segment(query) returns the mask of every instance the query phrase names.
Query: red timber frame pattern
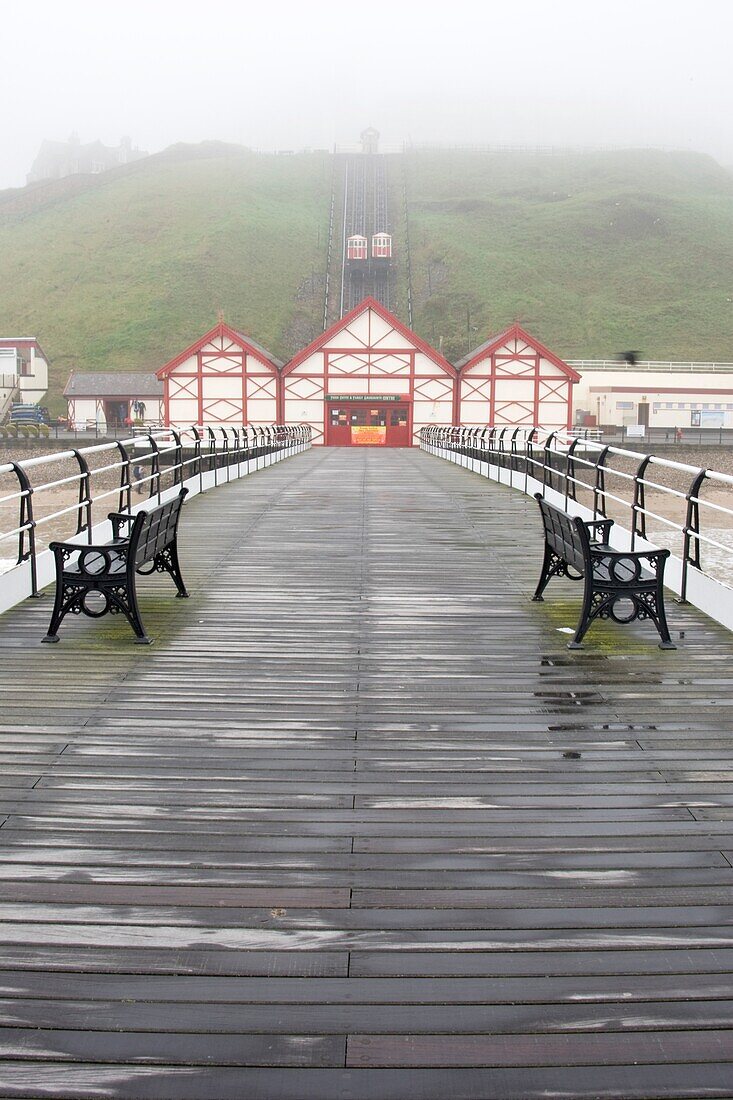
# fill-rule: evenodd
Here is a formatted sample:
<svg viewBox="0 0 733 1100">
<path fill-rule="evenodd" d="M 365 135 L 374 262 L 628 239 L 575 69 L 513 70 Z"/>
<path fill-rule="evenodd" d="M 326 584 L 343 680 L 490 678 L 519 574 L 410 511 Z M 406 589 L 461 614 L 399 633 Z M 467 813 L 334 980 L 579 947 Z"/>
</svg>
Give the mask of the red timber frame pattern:
<svg viewBox="0 0 733 1100">
<path fill-rule="evenodd" d="M 417 444 L 420 427 L 426 424 L 450 424 L 454 420 L 457 375 L 454 367 L 374 299 L 366 298 L 354 309 L 299 353 L 283 370 L 283 422 L 308 422 L 313 430 L 313 442 L 319 444 L 324 442 L 326 397 L 368 394 L 398 396 L 409 406 L 412 444 Z"/>
<path fill-rule="evenodd" d="M 575 371 L 519 326 L 515 324 L 477 352 L 461 368 L 459 386 L 459 424 L 466 426 L 538 426 L 550 428 L 569 428 L 572 424 L 572 386 L 581 379 Z"/>
<path fill-rule="evenodd" d="M 165 424 L 215 423 L 219 424 L 274 423 L 279 420 L 279 375 L 277 365 L 248 342 L 245 337 L 220 321 L 214 328 L 155 373 L 164 383 L 163 407 Z"/>
</svg>

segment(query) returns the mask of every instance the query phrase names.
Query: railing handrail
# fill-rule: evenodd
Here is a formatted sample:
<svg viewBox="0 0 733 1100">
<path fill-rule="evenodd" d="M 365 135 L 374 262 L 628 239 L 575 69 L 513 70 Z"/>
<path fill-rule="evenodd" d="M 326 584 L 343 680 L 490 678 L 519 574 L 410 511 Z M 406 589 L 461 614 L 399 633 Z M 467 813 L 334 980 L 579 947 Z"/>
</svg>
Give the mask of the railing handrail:
<svg viewBox="0 0 733 1100">
<path fill-rule="evenodd" d="M 633 372 L 637 371 L 667 373 L 733 373 L 733 362 L 660 361 L 642 360 L 632 363 L 617 360 L 567 359 L 568 365 L 580 370 L 603 370 L 625 372 Z"/>
<path fill-rule="evenodd" d="M 295 453 L 311 444 L 311 428 L 306 425 L 251 425 L 175 425 L 154 429 L 125 438 L 80 448 L 72 448 L 0 464 L 0 476 L 15 476 L 18 488 L 0 495 L 0 504 L 17 504 L 17 523 L 10 530 L 0 530 L 0 544 L 9 539 L 17 539 L 16 569 L 30 563 L 30 596 L 39 594 L 37 533 L 39 528 L 64 516 L 76 517 L 75 535 L 91 541 L 93 528 L 101 519 L 95 515 L 94 506 L 105 500 L 105 510 L 132 513 L 132 488 L 160 503 L 163 477 L 169 475 L 174 486 L 195 479 L 198 492 L 208 487 L 206 475 L 213 474 L 213 487 L 232 479 L 241 476 L 243 465 L 262 459 L 281 452 Z M 76 485 L 78 498 L 41 517 L 34 505 L 44 492 Z M 75 471 L 53 479 L 53 467 L 68 462 L 76 463 Z M 94 478 L 110 474 L 119 476 L 116 486 L 95 486 Z M 99 466 L 90 465 L 89 459 L 107 454 L 115 458 Z M 39 480 L 34 476 L 41 467 L 51 471 L 51 479 Z"/>
<path fill-rule="evenodd" d="M 692 573 L 707 577 L 729 591 L 733 586 L 706 571 L 701 558 L 701 546 L 706 545 L 727 553 L 733 566 L 733 546 L 726 546 L 704 529 L 707 516 L 726 517 L 733 531 L 733 505 L 707 500 L 701 494 L 706 482 L 726 489 L 733 488 L 733 475 L 656 455 L 603 444 L 595 440 L 576 436 L 569 430 L 521 427 L 512 430 L 510 451 L 506 447 L 507 428 L 468 428 L 453 425 L 420 429 L 421 445 L 428 449 L 454 452 L 480 464 L 510 471 L 510 483 L 529 492 L 529 479 L 545 492 L 550 489 L 579 506 L 578 494 L 585 492 L 592 503 L 593 518 L 606 518 L 609 500 L 628 510 L 629 549 L 633 550 L 638 539 L 647 540 L 647 519 L 659 522 L 676 533 L 682 541 L 679 595 L 686 600 Z M 646 498 L 647 490 L 655 491 L 684 506 L 684 520 L 677 520 L 649 507 Z M 654 477 L 653 470 L 665 470 L 684 476 L 683 487 L 667 486 Z M 632 464 L 632 469 L 617 469 L 611 463 L 616 458 Z M 733 626 L 731 615 L 726 609 L 726 624 Z"/>
</svg>

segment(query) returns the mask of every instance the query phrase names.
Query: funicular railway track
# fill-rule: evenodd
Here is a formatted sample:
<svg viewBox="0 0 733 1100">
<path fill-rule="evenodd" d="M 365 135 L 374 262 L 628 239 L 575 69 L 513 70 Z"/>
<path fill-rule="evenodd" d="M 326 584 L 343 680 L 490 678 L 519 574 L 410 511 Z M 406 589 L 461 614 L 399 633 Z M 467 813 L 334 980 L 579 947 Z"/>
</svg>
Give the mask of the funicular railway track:
<svg viewBox="0 0 733 1100">
<path fill-rule="evenodd" d="M 341 316 L 353 309 L 365 296 L 371 296 L 390 309 L 390 260 L 375 259 L 370 250 L 370 244 L 375 234 L 388 232 L 387 176 L 384 157 L 377 155 L 355 155 L 347 159 L 344 174 L 344 217 L 342 241 L 341 288 Z M 365 238 L 365 258 L 356 260 L 349 256 L 348 241 L 355 237 Z"/>
<path fill-rule="evenodd" d="M 384 156 L 376 156 L 371 158 L 374 162 L 373 213 L 373 234 L 388 232 L 388 207 L 386 169 Z M 390 264 L 373 263 L 373 279 L 372 296 L 387 308 L 390 308 Z"/>
</svg>

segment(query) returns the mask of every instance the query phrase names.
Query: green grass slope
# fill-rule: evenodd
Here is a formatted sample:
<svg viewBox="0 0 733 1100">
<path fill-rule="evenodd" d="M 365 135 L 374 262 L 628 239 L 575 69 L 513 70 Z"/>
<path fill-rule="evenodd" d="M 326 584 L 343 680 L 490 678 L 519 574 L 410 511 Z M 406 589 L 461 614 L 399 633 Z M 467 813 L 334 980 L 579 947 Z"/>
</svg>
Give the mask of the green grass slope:
<svg viewBox="0 0 733 1100">
<path fill-rule="evenodd" d="M 315 335 L 322 311 L 322 275 L 330 195 L 331 161 L 327 155 L 261 156 L 237 147 L 213 145 L 180 148 L 99 177 L 81 177 L 0 194 L 0 334 L 37 334 L 52 362 L 51 398 L 62 390 L 70 369 L 155 369 L 216 322 L 218 310 L 277 354 L 286 356 Z"/>
<path fill-rule="evenodd" d="M 648 151 L 546 156 L 528 154 L 414 153 L 405 158 L 410 222 L 415 326 L 428 341 L 441 341 L 448 356 L 460 356 L 486 335 L 517 319 L 565 356 L 604 358 L 631 347 L 654 359 L 733 359 L 733 176 L 706 156 Z"/>
<path fill-rule="evenodd" d="M 733 360 L 733 176 L 706 156 L 644 152 L 565 155 L 487 154 L 446 151 L 389 157 L 391 211 L 398 266 L 397 311 L 405 309 L 402 178 L 407 188 L 413 283 L 414 323 L 418 332 L 454 359 L 516 318 L 566 357 L 607 357 L 631 347 L 652 358 Z M 37 334 L 52 361 L 51 399 L 55 406 L 70 369 L 155 369 L 214 323 L 218 310 L 282 357 L 289 356 L 321 330 L 332 163 L 329 154 L 259 155 L 238 147 L 209 143 L 179 147 L 101 176 L 81 177 L 0 193 L 0 334 Z"/>
</svg>

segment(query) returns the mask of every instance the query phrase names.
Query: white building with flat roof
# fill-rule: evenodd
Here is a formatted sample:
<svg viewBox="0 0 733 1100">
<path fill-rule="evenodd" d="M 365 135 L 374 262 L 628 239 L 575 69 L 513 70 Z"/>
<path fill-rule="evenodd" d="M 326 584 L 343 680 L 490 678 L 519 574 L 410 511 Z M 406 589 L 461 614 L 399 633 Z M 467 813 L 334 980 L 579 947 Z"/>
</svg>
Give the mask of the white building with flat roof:
<svg viewBox="0 0 733 1100">
<path fill-rule="evenodd" d="M 583 422 L 584 414 L 592 417 L 598 425 L 625 427 L 640 425 L 651 428 L 672 429 L 698 427 L 722 428 L 733 427 L 733 363 L 701 363 L 640 361 L 633 365 L 611 361 L 584 361 L 570 361 L 581 377 L 575 392 L 576 422 Z"/>
<path fill-rule="evenodd" d="M 4 420 L 13 403 L 40 404 L 45 397 L 48 387 L 48 360 L 36 337 L 0 337 L 0 423 Z"/>
</svg>

